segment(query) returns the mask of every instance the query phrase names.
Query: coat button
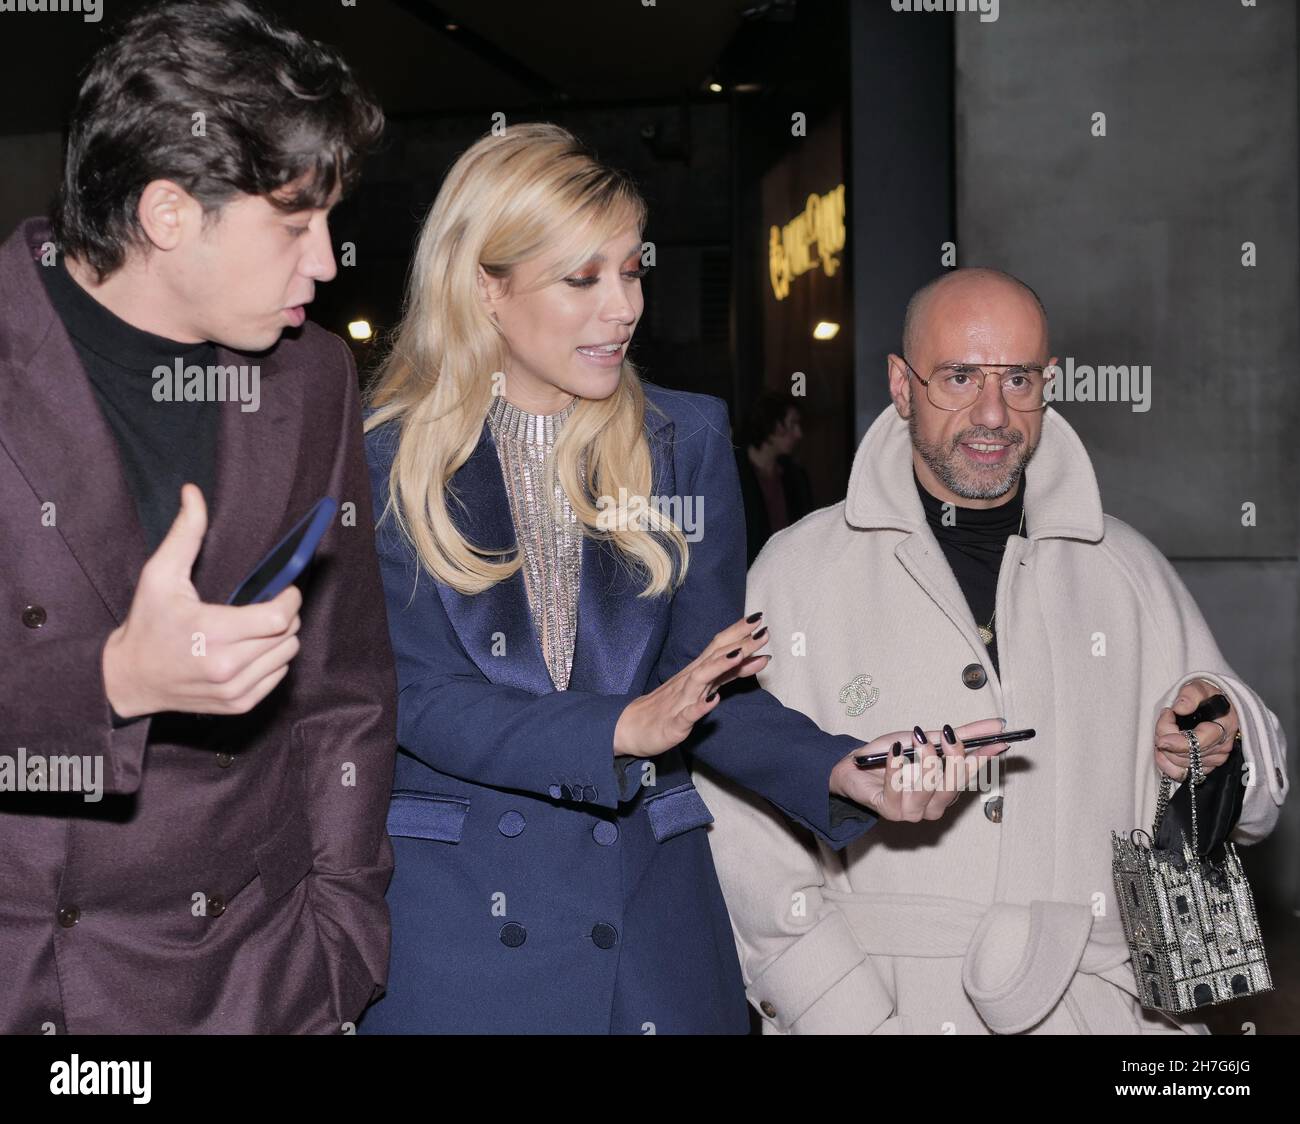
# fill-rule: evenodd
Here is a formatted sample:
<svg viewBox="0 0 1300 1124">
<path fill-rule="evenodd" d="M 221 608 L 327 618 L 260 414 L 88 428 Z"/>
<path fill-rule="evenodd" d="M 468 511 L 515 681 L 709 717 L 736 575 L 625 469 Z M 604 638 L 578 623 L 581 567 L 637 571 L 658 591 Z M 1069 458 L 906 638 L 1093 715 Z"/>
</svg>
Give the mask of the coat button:
<svg viewBox="0 0 1300 1124">
<path fill-rule="evenodd" d="M 770 1018 L 774 1018 L 776 1015 L 776 1007 L 769 1001 L 765 1000 L 760 1003 L 760 1009 L 763 1014 Z"/>
<path fill-rule="evenodd" d="M 38 605 L 27 605 L 23 610 L 21 616 L 22 622 L 28 629 L 39 629 L 46 623 L 47 617 L 46 609 Z"/>
<path fill-rule="evenodd" d="M 226 906 L 224 899 L 221 895 L 207 895 L 207 912 L 209 916 L 218 917 L 224 913 Z"/>
<path fill-rule="evenodd" d="M 521 946 L 526 940 L 526 930 L 523 925 L 516 923 L 507 923 L 501 928 L 499 936 L 502 943 L 506 946 L 512 948 Z"/>
<path fill-rule="evenodd" d="M 589 785 L 582 788 L 582 799 L 589 802 L 597 800 L 599 791 L 593 786 Z"/>
<path fill-rule="evenodd" d="M 614 926 L 603 922 L 595 925 L 591 932 L 591 938 L 598 948 L 605 949 L 613 948 L 617 939 L 617 932 Z"/>
<path fill-rule="evenodd" d="M 964 685 L 973 690 L 983 687 L 987 681 L 987 674 L 981 664 L 973 663 L 966 666 L 962 671 L 961 675 Z"/>
<path fill-rule="evenodd" d="M 556 799 L 557 800 L 562 798 L 562 787 L 557 784 L 551 784 L 548 789 L 548 793 L 552 799 Z"/>
<path fill-rule="evenodd" d="M 516 810 L 511 810 L 502 814 L 498 822 L 498 829 L 502 835 L 513 838 L 521 834 L 527 824 L 524 816 Z"/>
<path fill-rule="evenodd" d="M 77 924 L 80 916 L 79 909 L 74 906 L 66 906 L 59 909 L 57 915 L 58 922 L 61 927 L 70 928 Z"/>
<path fill-rule="evenodd" d="M 235 760 L 234 755 L 225 751 L 219 751 L 216 755 L 216 759 L 218 766 L 224 769 L 229 767 Z"/>
<path fill-rule="evenodd" d="M 1002 822 L 1003 810 L 1003 796 L 995 796 L 986 800 L 983 805 L 984 813 L 987 819 L 996 824 Z"/>
<path fill-rule="evenodd" d="M 619 838 L 619 830 L 616 824 L 607 820 L 601 820 L 593 826 L 592 834 L 596 843 L 602 846 L 612 845 Z"/>
</svg>

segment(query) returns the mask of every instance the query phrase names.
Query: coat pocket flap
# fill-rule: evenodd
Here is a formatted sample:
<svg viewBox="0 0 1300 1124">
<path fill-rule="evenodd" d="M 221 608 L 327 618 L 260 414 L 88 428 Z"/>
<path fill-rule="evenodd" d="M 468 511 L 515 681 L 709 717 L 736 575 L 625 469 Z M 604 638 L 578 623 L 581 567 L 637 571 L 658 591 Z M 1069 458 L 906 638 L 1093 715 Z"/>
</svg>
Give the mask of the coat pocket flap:
<svg viewBox="0 0 1300 1124">
<path fill-rule="evenodd" d="M 449 795 L 407 792 L 393 794 L 386 823 L 389 835 L 430 840 L 455 844 L 460 842 L 469 805 L 468 798 Z"/>
<path fill-rule="evenodd" d="M 645 801 L 646 812 L 656 841 L 661 843 L 687 831 L 710 824 L 714 819 L 703 799 L 693 784 L 689 783 L 649 797 Z"/>
<path fill-rule="evenodd" d="M 302 814 L 293 814 L 288 817 L 268 840 L 255 849 L 256 861 L 266 901 L 275 901 L 297 886 L 313 867 L 313 854 L 310 842 L 308 825 Z"/>
</svg>

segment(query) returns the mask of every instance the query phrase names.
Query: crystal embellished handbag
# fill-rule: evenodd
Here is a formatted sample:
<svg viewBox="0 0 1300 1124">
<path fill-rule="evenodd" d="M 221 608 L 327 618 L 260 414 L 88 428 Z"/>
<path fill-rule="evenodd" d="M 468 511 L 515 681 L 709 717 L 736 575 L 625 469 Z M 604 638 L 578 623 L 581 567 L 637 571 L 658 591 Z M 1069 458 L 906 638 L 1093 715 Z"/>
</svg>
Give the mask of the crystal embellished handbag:
<svg viewBox="0 0 1300 1124">
<path fill-rule="evenodd" d="M 1125 838 L 1112 831 L 1113 878 L 1142 1006 L 1176 1014 L 1273 989 L 1252 896 L 1233 844 L 1226 839 L 1239 817 L 1242 797 L 1240 733 L 1215 785 L 1209 785 L 1200 767 L 1200 745 L 1191 727 L 1227 712 L 1227 699 L 1218 694 L 1177 722 L 1189 741 L 1190 774 L 1175 800 L 1174 832 L 1164 822 L 1170 806 L 1171 779 L 1163 775 L 1151 836 L 1137 828 Z M 1214 809 L 1199 798 L 1202 784 L 1213 791 Z M 1212 830 L 1202 839 L 1198 803 Z M 1190 809 L 1190 841 L 1183 821 L 1183 810 Z"/>
</svg>

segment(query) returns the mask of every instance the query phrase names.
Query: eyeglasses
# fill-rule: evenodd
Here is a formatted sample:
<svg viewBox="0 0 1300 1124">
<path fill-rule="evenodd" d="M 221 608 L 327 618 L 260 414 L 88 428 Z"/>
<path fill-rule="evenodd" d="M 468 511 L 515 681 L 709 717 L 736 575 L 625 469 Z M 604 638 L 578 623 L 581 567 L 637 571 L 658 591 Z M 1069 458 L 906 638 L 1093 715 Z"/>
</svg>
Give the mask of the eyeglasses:
<svg viewBox="0 0 1300 1124">
<path fill-rule="evenodd" d="M 937 367 L 928 379 L 921 377 L 904 357 L 903 361 L 909 372 L 926 388 L 927 399 L 937 408 L 948 411 L 960 411 L 974 404 L 983 390 L 989 369 L 1000 369 L 999 377 L 1003 398 L 1009 408 L 1023 412 L 1034 412 L 1046 408 L 1045 387 L 1054 375 L 1047 375 L 1043 366 L 1031 364 L 947 364 Z"/>
</svg>

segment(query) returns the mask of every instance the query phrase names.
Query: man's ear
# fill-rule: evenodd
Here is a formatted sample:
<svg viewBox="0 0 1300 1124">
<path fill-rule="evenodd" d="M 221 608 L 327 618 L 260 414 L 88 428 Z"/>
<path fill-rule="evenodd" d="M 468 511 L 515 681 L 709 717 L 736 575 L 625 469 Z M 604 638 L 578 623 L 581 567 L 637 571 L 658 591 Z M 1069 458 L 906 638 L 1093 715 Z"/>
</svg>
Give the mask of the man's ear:
<svg viewBox="0 0 1300 1124">
<path fill-rule="evenodd" d="M 912 388 L 906 365 L 901 357 L 891 352 L 887 358 L 887 368 L 890 396 L 900 417 L 906 419 L 910 417 L 912 406 Z"/>
<path fill-rule="evenodd" d="M 151 244 L 158 249 L 165 251 L 173 250 L 182 242 L 187 234 L 197 232 L 202 226 L 202 206 L 183 188 L 171 180 L 154 180 L 145 186 L 136 209 L 141 227 Z"/>
</svg>

